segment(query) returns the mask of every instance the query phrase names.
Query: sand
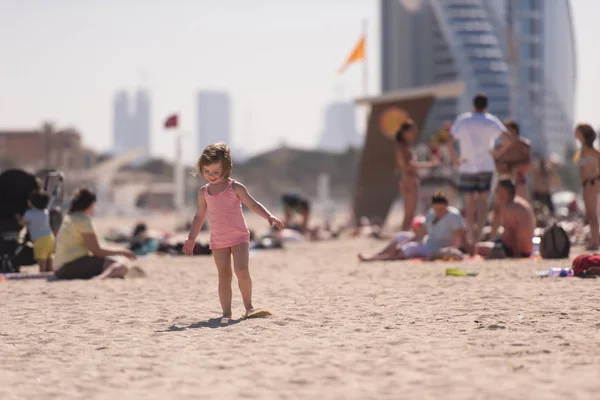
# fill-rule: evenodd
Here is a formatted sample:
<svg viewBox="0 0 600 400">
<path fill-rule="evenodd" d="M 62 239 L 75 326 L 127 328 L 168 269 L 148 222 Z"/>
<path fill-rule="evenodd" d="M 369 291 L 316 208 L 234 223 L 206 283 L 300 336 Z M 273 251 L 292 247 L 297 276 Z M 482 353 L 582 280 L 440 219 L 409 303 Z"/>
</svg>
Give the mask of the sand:
<svg viewBox="0 0 600 400">
<path fill-rule="evenodd" d="M 564 261 L 430 263 L 402 262 L 358 264 L 355 252 L 378 248 L 384 243 L 369 239 L 345 239 L 337 241 L 288 245 L 284 251 L 263 251 L 252 254 L 251 263 L 255 305 L 273 311 L 271 318 L 239 321 L 243 308 L 238 290 L 234 290 L 234 320 L 229 326 L 219 327 L 220 309 L 216 292 L 217 277 L 211 257 L 144 257 L 137 262 L 149 276 L 142 279 L 61 282 L 27 281 L 0 282 L 0 399 L 287 399 L 600 399 L 600 280 L 569 278 L 537 278 L 534 270 L 569 264 Z M 481 272 L 476 278 L 446 277 L 444 271 L 449 265 Z M 103 223 L 105 227 L 118 222 L 114 220 Z"/>
</svg>

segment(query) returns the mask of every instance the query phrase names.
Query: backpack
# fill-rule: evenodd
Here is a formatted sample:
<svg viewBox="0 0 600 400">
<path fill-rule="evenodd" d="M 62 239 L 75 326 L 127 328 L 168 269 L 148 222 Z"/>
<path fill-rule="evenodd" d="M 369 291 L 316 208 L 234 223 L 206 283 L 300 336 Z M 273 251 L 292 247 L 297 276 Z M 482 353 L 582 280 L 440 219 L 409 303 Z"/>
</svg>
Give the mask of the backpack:
<svg viewBox="0 0 600 400">
<path fill-rule="evenodd" d="M 569 256 L 571 244 L 570 239 L 564 229 L 555 223 L 553 225 L 546 229 L 541 238 L 540 247 L 540 255 L 545 259 L 561 259 L 568 258 Z"/>
<path fill-rule="evenodd" d="M 588 253 L 576 257 L 573 261 L 572 267 L 574 275 L 580 277 L 596 275 L 600 275 L 600 254 Z"/>
</svg>

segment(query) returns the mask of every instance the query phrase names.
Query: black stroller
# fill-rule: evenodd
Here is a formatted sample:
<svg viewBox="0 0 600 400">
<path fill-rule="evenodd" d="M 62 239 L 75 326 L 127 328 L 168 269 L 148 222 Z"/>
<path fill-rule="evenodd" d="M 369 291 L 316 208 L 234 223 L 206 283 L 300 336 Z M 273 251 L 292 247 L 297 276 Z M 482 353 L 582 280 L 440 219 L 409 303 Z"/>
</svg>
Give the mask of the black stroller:
<svg viewBox="0 0 600 400">
<path fill-rule="evenodd" d="M 35 264 L 32 245 L 28 232 L 19 223 L 16 217 L 18 215 L 22 216 L 28 207 L 28 197 L 33 190 L 44 188 L 49 194 L 51 199 L 49 204 L 50 214 L 50 223 L 55 234 L 62 221 L 62 215 L 63 185 L 64 177 L 63 173 L 57 170 L 42 170 L 36 176 L 23 170 L 11 169 L 0 174 L 0 273 L 19 272 L 21 266 Z"/>
</svg>

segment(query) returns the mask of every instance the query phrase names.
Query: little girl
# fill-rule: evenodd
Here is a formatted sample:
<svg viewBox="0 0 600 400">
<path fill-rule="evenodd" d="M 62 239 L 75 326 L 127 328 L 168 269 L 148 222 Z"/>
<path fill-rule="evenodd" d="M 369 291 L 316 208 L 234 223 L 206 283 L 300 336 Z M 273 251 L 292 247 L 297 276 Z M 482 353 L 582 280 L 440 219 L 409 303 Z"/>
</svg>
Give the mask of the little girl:
<svg viewBox="0 0 600 400">
<path fill-rule="evenodd" d="M 269 315 L 268 311 L 254 309 L 252 303 L 252 283 L 249 271 L 249 232 L 242 213 L 241 202 L 256 214 L 268 220 L 269 224 L 281 229 L 284 224 L 269 212 L 265 207 L 251 196 L 244 185 L 230 178 L 232 167 L 232 162 L 230 150 L 224 143 L 215 143 L 206 147 L 195 166 L 199 174 L 210 182 L 200 189 L 198 195 L 198 207 L 191 226 L 190 232 L 184 246 L 183 251 L 186 255 L 192 255 L 196 238 L 200 231 L 207 213 L 210 221 L 210 245 L 218 272 L 219 282 L 218 292 L 223 314 L 221 323 L 225 324 L 229 322 L 232 314 L 232 291 L 231 286 L 232 280 L 231 259 L 233 255 L 234 269 L 246 311 L 245 317 L 259 317 Z"/>
</svg>

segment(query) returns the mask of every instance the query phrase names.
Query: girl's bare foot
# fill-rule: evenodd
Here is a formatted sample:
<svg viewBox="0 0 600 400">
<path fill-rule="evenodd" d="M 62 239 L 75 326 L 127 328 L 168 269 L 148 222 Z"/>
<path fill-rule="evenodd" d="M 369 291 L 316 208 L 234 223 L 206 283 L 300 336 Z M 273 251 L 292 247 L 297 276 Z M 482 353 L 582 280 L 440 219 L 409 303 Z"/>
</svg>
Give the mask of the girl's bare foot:
<svg viewBox="0 0 600 400">
<path fill-rule="evenodd" d="M 586 247 L 586 251 L 598 251 L 600 247 L 600 246 L 596 245 L 591 245 L 591 244 L 587 246 Z"/>
</svg>

